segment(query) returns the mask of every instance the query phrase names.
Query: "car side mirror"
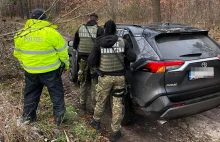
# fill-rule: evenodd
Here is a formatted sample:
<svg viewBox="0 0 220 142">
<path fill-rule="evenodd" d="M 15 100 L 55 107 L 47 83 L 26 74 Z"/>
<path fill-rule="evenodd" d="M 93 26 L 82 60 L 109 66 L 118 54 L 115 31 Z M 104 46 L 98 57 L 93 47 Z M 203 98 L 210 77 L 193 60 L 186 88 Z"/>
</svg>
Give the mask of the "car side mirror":
<svg viewBox="0 0 220 142">
<path fill-rule="evenodd" d="M 73 39 L 72 41 L 71 39 L 69 42 L 68 40 L 68 45 L 69 47 L 73 47 L 74 43 Z"/>
</svg>

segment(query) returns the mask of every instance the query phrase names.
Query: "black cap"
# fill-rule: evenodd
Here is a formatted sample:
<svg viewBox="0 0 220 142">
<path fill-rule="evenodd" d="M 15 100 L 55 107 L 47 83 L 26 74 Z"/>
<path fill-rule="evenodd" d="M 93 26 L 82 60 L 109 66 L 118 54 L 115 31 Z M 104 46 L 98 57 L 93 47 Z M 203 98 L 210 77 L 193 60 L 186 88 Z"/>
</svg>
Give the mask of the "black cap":
<svg viewBox="0 0 220 142">
<path fill-rule="evenodd" d="M 31 18 L 35 19 L 39 19 L 42 20 L 46 19 L 46 14 L 43 12 L 46 12 L 42 9 L 37 9 L 39 8 L 32 10 L 31 13 Z M 42 16 L 41 17 L 41 15 L 42 15 Z"/>
<path fill-rule="evenodd" d="M 92 17 L 93 16 L 97 18 L 98 20 L 98 15 L 95 13 L 93 13 L 88 16 Z"/>
</svg>

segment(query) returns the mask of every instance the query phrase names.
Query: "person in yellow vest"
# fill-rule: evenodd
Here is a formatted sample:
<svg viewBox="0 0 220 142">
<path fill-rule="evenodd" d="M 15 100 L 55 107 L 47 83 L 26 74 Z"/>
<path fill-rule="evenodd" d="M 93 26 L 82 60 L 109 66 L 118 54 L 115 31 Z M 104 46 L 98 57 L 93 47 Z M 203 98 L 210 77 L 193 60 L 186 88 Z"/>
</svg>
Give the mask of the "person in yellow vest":
<svg viewBox="0 0 220 142">
<path fill-rule="evenodd" d="M 61 80 L 62 68 L 66 71 L 69 67 L 69 61 L 68 50 L 67 45 L 64 39 L 58 31 L 56 31 L 57 26 L 52 24 L 46 20 L 46 15 L 43 9 L 33 9 L 31 15 L 31 19 L 27 20 L 24 28 L 22 29 L 15 35 L 14 40 L 15 47 L 14 48 L 14 55 L 19 61 L 21 65 L 25 71 L 25 81 L 24 98 L 24 102 L 23 115 L 19 120 L 23 123 L 32 122 L 36 120 L 36 112 L 42 91 L 43 87 L 46 86 L 53 104 L 53 111 L 55 118 L 55 124 L 60 125 L 64 117 L 65 110 L 64 93 L 63 85 Z"/>
<path fill-rule="evenodd" d="M 96 97 L 95 86 L 97 83 L 97 76 L 94 70 L 93 70 L 89 68 L 87 63 L 87 59 L 94 45 L 96 38 L 102 35 L 104 32 L 103 28 L 97 25 L 98 18 L 97 14 L 94 13 L 90 15 L 88 20 L 86 24 L 84 24 L 80 25 L 74 36 L 74 43 L 73 48 L 78 50 L 79 51 L 80 61 L 79 66 L 80 64 L 78 75 L 78 80 L 80 83 L 80 99 L 81 109 L 84 114 L 85 114 L 87 109 L 86 108 L 87 97 L 88 97 L 90 93 L 91 95 L 91 104 L 94 109 L 96 101 L 95 98 Z M 91 89 L 88 88 L 91 86 Z M 89 85 L 90 83 L 91 81 L 91 85 Z M 91 94 L 90 91 L 90 89 L 91 90 Z"/>
</svg>

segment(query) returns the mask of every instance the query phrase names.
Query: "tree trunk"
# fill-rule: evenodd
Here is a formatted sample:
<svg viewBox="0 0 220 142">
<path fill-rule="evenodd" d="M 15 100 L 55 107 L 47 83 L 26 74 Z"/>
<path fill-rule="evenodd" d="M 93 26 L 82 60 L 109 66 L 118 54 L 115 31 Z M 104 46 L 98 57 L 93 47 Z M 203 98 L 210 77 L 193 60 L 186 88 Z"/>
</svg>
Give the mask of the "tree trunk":
<svg viewBox="0 0 220 142">
<path fill-rule="evenodd" d="M 160 4 L 160 0 L 151 0 L 153 12 L 153 16 L 152 19 L 153 17 L 153 22 L 161 22 L 161 17 Z"/>
<path fill-rule="evenodd" d="M 23 5 L 22 1 L 23 0 L 19 0 L 20 11 L 19 9 L 20 13 L 20 16 L 23 20 L 24 18 Z"/>
<path fill-rule="evenodd" d="M 117 1 L 111 0 L 111 7 L 112 5 L 111 9 L 111 13 L 113 14 L 111 14 L 112 20 L 114 20 L 116 23 L 117 10 Z M 116 3 L 115 4 L 115 2 L 116 2 Z"/>
<path fill-rule="evenodd" d="M 24 6 L 27 18 L 28 20 L 30 16 L 29 17 L 30 13 L 30 12 L 28 4 L 28 0 L 25 0 L 24 2 Z"/>
<path fill-rule="evenodd" d="M 29 5 L 29 10 L 32 10 L 32 0 L 28 0 L 28 5 L 29 3 L 28 7 Z"/>
<path fill-rule="evenodd" d="M 12 6 L 11 4 L 9 7 L 10 15 L 11 20 L 13 16 Z"/>
<path fill-rule="evenodd" d="M 15 17 L 15 4 L 12 4 L 12 9 L 13 17 Z"/>
<path fill-rule="evenodd" d="M 61 11 L 61 5 L 60 0 L 56 6 L 56 15 L 59 15 Z"/>
<path fill-rule="evenodd" d="M 112 20 L 114 20 L 116 23 L 116 19 L 118 10 L 118 2 L 119 4 L 118 0 L 106 0 L 107 5 L 107 9 L 110 16 Z"/>
</svg>

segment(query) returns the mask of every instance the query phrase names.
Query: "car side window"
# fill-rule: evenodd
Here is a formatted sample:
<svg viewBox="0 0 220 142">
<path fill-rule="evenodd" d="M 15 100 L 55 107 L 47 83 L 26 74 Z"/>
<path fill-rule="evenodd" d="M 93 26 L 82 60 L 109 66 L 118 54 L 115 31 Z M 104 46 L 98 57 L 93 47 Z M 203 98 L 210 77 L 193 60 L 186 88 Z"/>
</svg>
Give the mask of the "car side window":
<svg viewBox="0 0 220 142">
<path fill-rule="evenodd" d="M 136 42 L 137 42 L 140 54 L 139 53 L 137 59 L 141 59 L 143 58 L 151 60 L 160 60 L 159 56 L 157 54 L 147 41 L 143 36 L 137 36 L 139 37 L 135 37 Z"/>
<path fill-rule="evenodd" d="M 123 37 L 124 29 L 116 29 L 116 35 L 120 36 L 118 37 Z"/>
</svg>

